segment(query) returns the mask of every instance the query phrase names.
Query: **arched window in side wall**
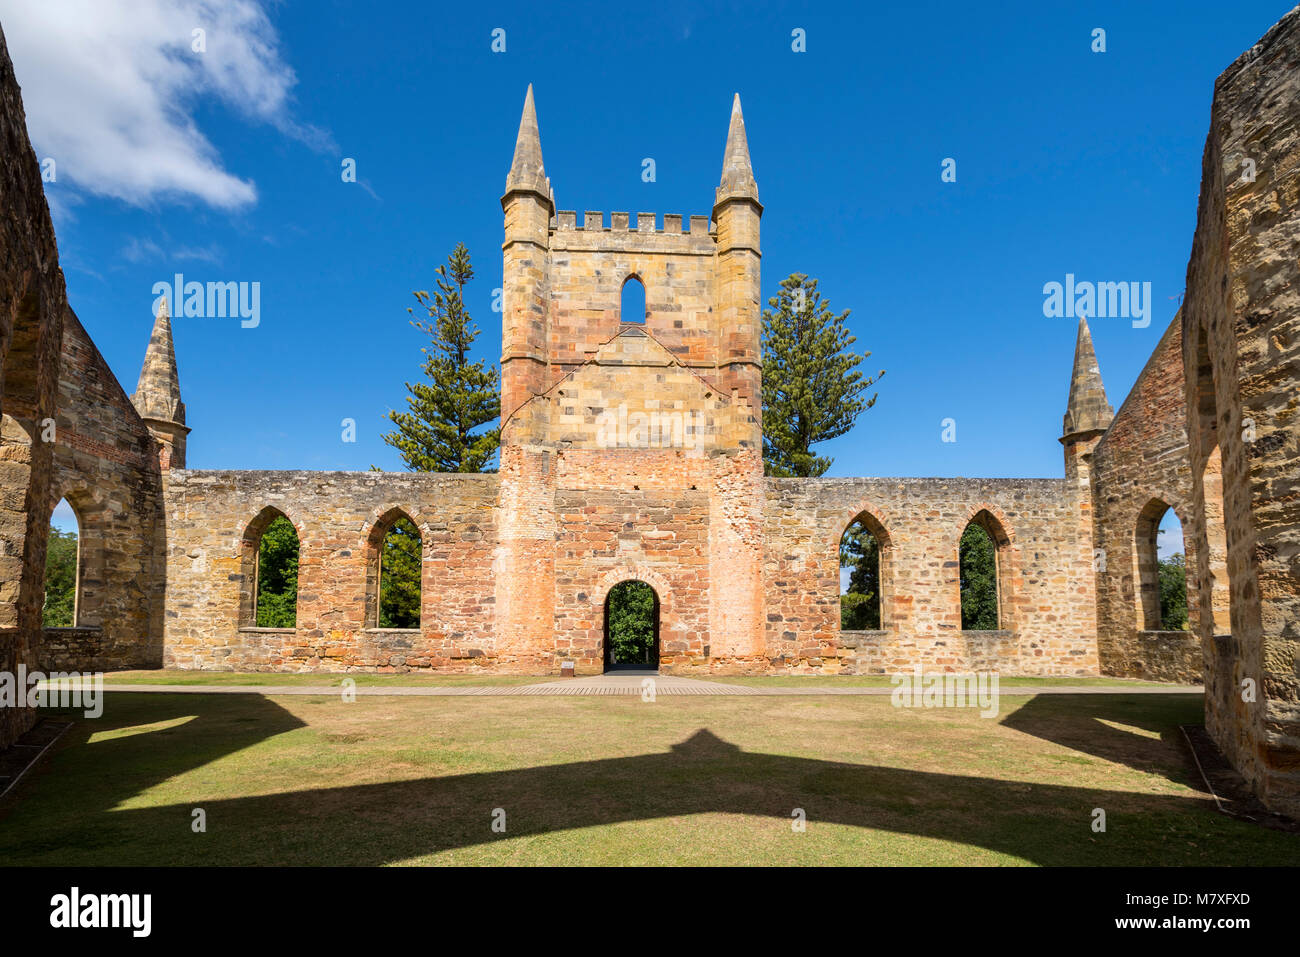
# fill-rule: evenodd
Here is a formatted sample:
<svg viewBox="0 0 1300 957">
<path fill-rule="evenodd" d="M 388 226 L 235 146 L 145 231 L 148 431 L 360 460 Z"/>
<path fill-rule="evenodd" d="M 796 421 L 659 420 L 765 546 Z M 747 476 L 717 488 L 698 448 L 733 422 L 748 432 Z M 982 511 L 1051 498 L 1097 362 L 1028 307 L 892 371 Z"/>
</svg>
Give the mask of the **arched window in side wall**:
<svg viewBox="0 0 1300 957">
<path fill-rule="evenodd" d="M 1006 607 L 1006 564 L 1009 558 L 1010 544 L 1007 534 L 996 518 L 988 510 L 982 510 L 973 517 L 964 530 L 959 543 L 959 573 L 962 629 L 967 631 L 1008 630 L 1012 627 Z"/>
<path fill-rule="evenodd" d="M 1196 602 L 1199 609 L 1198 622 L 1203 634 L 1222 636 L 1231 635 L 1231 586 L 1227 561 L 1228 549 L 1225 515 L 1225 490 L 1219 434 L 1219 410 L 1213 363 L 1210 353 L 1206 328 L 1202 324 L 1197 330 L 1195 381 L 1196 385 L 1194 423 L 1204 459 L 1199 466 L 1201 499 L 1198 505 L 1201 512 L 1192 522 L 1203 524 L 1203 536 L 1197 541 Z"/>
<path fill-rule="evenodd" d="M 624 323 L 645 324 L 647 318 L 646 291 L 640 279 L 636 275 L 631 275 L 625 281 L 622 288 L 620 312 L 620 321 Z"/>
<path fill-rule="evenodd" d="M 1142 630 L 1179 631 L 1188 629 L 1187 574 L 1182 526 L 1174 511 L 1163 501 L 1155 499 L 1139 513 L 1135 535 L 1136 557 L 1136 576 L 1139 606 L 1139 622 Z"/>
<path fill-rule="evenodd" d="M 376 523 L 370 534 L 367 580 L 367 626 L 373 628 L 416 629 L 420 627 L 421 611 L 422 541 L 418 527 L 403 511 L 394 508 Z"/>
<path fill-rule="evenodd" d="M 44 627 L 75 627 L 78 623 L 78 607 L 80 595 L 80 571 L 81 523 L 78 515 L 66 499 L 61 499 L 52 514 L 47 542 L 45 573 L 45 586 L 42 622 Z"/>
<path fill-rule="evenodd" d="M 241 590 L 240 627 L 279 628 L 295 628 L 300 544 L 296 528 L 284 514 L 272 507 L 266 507 L 247 527 L 241 545 Z"/>
<path fill-rule="evenodd" d="M 890 538 L 881 523 L 868 512 L 863 512 L 851 522 L 842 535 L 839 548 L 841 629 L 846 631 L 885 630 L 889 627 L 886 602 L 890 551 Z"/>
</svg>

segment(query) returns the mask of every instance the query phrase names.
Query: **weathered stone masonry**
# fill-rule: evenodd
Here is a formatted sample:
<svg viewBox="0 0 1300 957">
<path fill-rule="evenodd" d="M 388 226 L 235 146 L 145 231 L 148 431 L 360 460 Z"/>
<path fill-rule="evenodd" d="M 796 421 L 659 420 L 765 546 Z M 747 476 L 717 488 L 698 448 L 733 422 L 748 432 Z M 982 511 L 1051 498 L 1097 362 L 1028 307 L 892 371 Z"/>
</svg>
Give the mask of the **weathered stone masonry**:
<svg viewBox="0 0 1300 957">
<path fill-rule="evenodd" d="M 603 668 L 604 598 L 618 581 L 645 580 L 659 595 L 660 668 L 671 673 L 890 673 L 914 667 L 1044 675 L 1115 674 L 1186 682 L 1205 676 L 1207 727 L 1270 806 L 1300 814 L 1300 399 L 1300 8 L 1228 69 L 1217 81 L 1185 301 L 1117 415 L 1108 403 L 1086 321 L 1081 321 L 1062 433 L 1064 479 L 765 479 L 761 467 L 760 201 L 737 96 L 711 215 L 578 214 L 555 208 L 530 87 L 503 199 L 502 467 L 493 475 L 212 471 L 186 470 L 187 431 L 168 314 L 157 315 L 136 393 L 128 398 L 66 303 L 53 237 L 12 71 L 0 37 L 0 356 L 3 360 L 0 443 L 0 668 L 157 666 L 274 671 L 430 670 L 553 673 L 566 661 L 585 674 Z M 423 544 L 421 627 L 377 628 L 378 552 L 383 530 L 399 515 L 415 522 Z M 301 544 L 296 628 L 255 628 L 256 556 L 260 534 L 278 514 L 294 522 Z M 864 521 L 881 541 L 882 625 L 878 632 L 840 632 L 838 543 L 852 521 Z M 66 496 L 81 520 L 77 628 L 40 629 L 41 579 L 50 509 Z M 999 630 L 961 630 L 957 542 L 971 521 L 988 529 L 997 547 Z M 1192 631 L 1161 632 L 1154 562 L 1155 524 L 1166 507 L 1183 520 Z M 633 277 L 646 286 L 645 316 L 621 315 L 622 286 Z M 0 714 L 0 747 L 33 720 L 22 708 Z M 1247 157 L 1259 172 L 1252 182 L 1239 174 Z"/>
</svg>

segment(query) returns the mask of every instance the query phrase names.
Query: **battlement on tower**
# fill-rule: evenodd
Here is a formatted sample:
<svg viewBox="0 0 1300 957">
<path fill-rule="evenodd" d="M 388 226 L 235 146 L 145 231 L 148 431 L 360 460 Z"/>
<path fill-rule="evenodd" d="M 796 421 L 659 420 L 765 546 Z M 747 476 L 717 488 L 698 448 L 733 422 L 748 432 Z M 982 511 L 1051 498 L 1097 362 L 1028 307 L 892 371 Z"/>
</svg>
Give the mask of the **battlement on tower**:
<svg viewBox="0 0 1300 957">
<path fill-rule="evenodd" d="M 503 444 L 541 445 L 594 443 L 596 417 L 606 408 L 655 411 L 667 383 L 662 363 L 626 341 L 616 350 L 606 347 L 626 325 L 639 325 L 662 352 L 690 375 L 673 411 L 713 423 L 700 429 L 707 447 L 721 451 L 760 446 L 760 339 L 759 206 L 738 97 L 733 103 L 721 174 L 711 215 L 587 210 L 555 210 L 552 183 L 545 170 L 531 86 L 527 95 L 504 197 L 502 402 Z M 557 403 L 556 384 L 587 364 L 619 366 L 617 382 L 587 367 L 582 377 L 601 383 L 582 404 Z M 645 301 L 626 299 L 628 287 L 640 283 Z"/>
</svg>

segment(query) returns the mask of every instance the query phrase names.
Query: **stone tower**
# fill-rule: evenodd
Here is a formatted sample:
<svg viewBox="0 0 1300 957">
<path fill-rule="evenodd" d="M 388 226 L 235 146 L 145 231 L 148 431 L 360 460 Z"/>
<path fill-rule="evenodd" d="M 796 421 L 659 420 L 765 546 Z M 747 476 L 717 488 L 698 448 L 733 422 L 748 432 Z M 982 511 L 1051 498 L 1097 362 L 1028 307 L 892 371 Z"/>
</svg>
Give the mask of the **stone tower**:
<svg viewBox="0 0 1300 957">
<path fill-rule="evenodd" d="M 738 94 L 734 100 L 713 216 L 692 216 L 664 215 L 660 227 L 655 213 L 628 213 L 587 211 L 580 226 L 575 212 L 555 210 L 553 190 L 544 168 L 532 86 L 528 88 L 502 204 L 504 215 L 503 274 L 502 445 L 556 448 L 609 448 L 609 414 L 622 416 L 671 411 L 703 414 L 689 447 L 714 449 L 757 449 L 761 446 L 760 295 L 759 221 L 761 212 Z M 645 288 L 645 316 L 621 316 L 624 285 L 638 280 Z M 585 369 L 579 381 L 560 385 Z"/>
<path fill-rule="evenodd" d="M 572 660 L 580 673 L 601 670 L 605 597 L 613 584 L 633 578 L 650 584 L 659 599 L 660 666 L 671 672 L 760 659 L 763 654 L 764 622 L 761 612 L 762 514 L 759 203 L 739 98 L 734 99 L 712 215 L 611 214 L 557 210 L 543 161 L 533 89 L 528 88 L 504 195 L 501 453 L 496 564 L 496 653 L 550 670 Z M 624 316 L 626 287 L 635 281 L 645 288 L 644 308 Z"/>
<path fill-rule="evenodd" d="M 1085 486 L 1089 481 L 1091 453 L 1102 435 L 1109 427 L 1114 417 L 1113 409 L 1108 403 L 1086 318 L 1080 317 L 1078 328 L 1073 370 L 1061 441 L 1065 448 L 1065 470 L 1067 480 Z"/>
<path fill-rule="evenodd" d="M 161 301 L 132 403 L 160 446 L 159 454 L 160 466 L 164 472 L 173 467 L 183 469 L 185 464 L 186 438 L 190 430 L 185 424 L 185 407 L 180 396 L 179 379 L 167 302 L 165 298 Z"/>
</svg>

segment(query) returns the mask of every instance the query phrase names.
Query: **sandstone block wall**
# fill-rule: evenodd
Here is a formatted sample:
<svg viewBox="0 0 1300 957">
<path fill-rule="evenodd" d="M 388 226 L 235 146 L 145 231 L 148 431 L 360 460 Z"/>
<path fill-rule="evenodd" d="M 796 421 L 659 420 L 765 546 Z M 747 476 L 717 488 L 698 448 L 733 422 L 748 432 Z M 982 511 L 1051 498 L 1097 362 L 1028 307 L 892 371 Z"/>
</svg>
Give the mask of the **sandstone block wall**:
<svg viewBox="0 0 1300 957">
<path fill-rule="evenodd" d="M 172 470 L 166 482 L 166 616 L 163 661 L 167 667 L 262 671 L 352 670 L 403 671 L 422 667 L 465 672 L 490 667 L 507 672 L 519 667 L 514 650 L 499 645 L 494 630 L 497 476 L 395 473 L 201 471 Z M 258 629 L 240 595 L 251 584 L 247 552 L 256 548 L 249 528 L 269 507 L 285 515 L 296 527 L 300 544 L 297 620 L 295 629 Z M 377 552 L 371 532 L 399 508 L 420 530 L 423 554 L 420 629 L 380 629 L 367 619 L 368 591 L 376 587 Z"/>
<path fill-rule="evenodd" d="M 1102 671 L 1106 674 L 1155 680 L 1200 683 L 1203 669 L 1201 642 L 1198 636 L 1197 557 L 1192 528 L 1191 471 L 1188 455 L 1181 314 L 1170 324 L 1111 425 L 1093 451 L 1091 465 L 1095 546 L 1097 550 L 1098 647 Z M 1155 526 L 1167 505 L 1184 525 L 1184 546 L 1188 568 L 1188 604 L 1191 629 L 1184 632 L 1161 631 L 1152 619 L 1152 602 L 1158 618 L 1159 597 L 1156 573 Z"/>
<path fill-rule="evenodd" d="M 920 664 L 927 669 L 957 671 L 990 668 L 1011 675 L 1097 675 L 1099 660 L 1093 617 L 1095 598 L 1090 547 L 1077 533 L 1080 501 L 1064 480 L 904 479 L 768 479 L 765 514 L 764 604 L 766 612 L 766 654 L 774 669 L 855 673 L 891 673 Z M 846 527 L 864 512 L 874 520 L 882 546 L 882 631 L 839 633 L 840 572 L 838 546 Z M 963 529 L 981 512 L 991 516 L 998 531 L 1000 629 L 996 632 L 966 632 L 961 629 L 958 548 Z"/>
<path fill-rule="evenodd" d="M 1206 723 L 1219 745 L 1270 807 L 1300 816 L 1300 422 L 1300 215 L 1300 11 L 1297 7 L 1221 75 L 1216 84 L 1203 165 L 1202 189 L 1182 315 L 1193 503 L 1192 527 L 1199 549 L 1197 573 L 1202 582 L 1214 574 L 1216 548 L 1227 552 L 1222 572 L 1231 604 L 1227 629 L 1213 595 L 1201 588 L 1199 628 L 1207 662 Z M 1216 541 L 1215 520 L 1221 514 L 1225 531 L 1222 543 Z M 1242 175 L 1253 164 L 1255 178 Z"/>
<path fill-rule="evenodd" d="M 162 659 L 162 620 L 165 582 L 161 490 L 157 443 L 74 313 L 69 308 L 64 321 L 54 457 L 54 478 L 42 511 L 46 524 L 59 498 L 66 498 L 76 513 L 79 525 L 78 581 L 75 624 L 72 629 L 45 629 L 41 663 L 46 670 L 101 670 L 160 666 Z"/>
<path fill-rule="evenodd" d="M 55 412 L 66 291 L 37 160 L 28 139 L 21 96 L 3 34 L 0 30 L 0 671 L 13 673 L 20 665 L 35 669 L 39 655 L 48 515 L 45 511 L 53 470 L 54 446 L 42 437 Z M 36 720 L 31 708 L 0 708 L 0 748 L 6 747 Z"/>
</svg>

